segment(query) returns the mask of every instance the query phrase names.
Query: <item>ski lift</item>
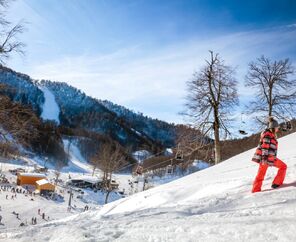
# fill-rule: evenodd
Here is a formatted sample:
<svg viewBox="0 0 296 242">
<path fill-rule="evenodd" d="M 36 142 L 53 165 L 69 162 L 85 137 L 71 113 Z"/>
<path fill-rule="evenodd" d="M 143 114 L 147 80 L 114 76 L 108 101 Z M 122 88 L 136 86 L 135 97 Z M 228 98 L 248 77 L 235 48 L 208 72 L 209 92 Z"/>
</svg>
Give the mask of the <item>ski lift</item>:
<svg viewBox="0 0 296 242">
<path fill-rule="evenodd" d="M 138 165 L 135 171 L 136 175 L 142 175 L 143 173 L 143 167 L 140 165 Z"/>
<path fill-rule="evenodd" d="M 292 130 L 293 126 L 292 128 L 292 124 L 290 120 L 286 120 L 281 126 L 281 130 L 284 131 L 288 131 Z"/>
<path fill-rule="evenodd" d="M 176 160 L 178 160 L 182 161 L 184 157 L 182 150 L 180 150 L 180 144 L 178 144 L 177 151 L 175 157 Z"/>
<path fill-rule="evenodd" d="M 243 135 L 247 135 L 248 133 L 247 132 L 243 130 L 239 130 L 239 133 Z"/>
<path fill-rule="evenodd" d="M 176 160 L 183 160 L 183 153 L 177 153 L 176 156 Z"/>
<path fill-rule="evenodd" d="M 245 113 L 241 113 L 241 120 L 240 129 L 237 131 L 242 135 L 247 135 L 248 133 L 241 127 L 244 126 L 246 125 L 246 123 L 244 120 L 243 122 L 243 114 Z"/>
<path fill-rule="evenodd" d="M 168 165 L 166 168 L 166 173 L 167 175 L 171 175 L 173 172 L 173 166 L 172 165 Z"/>
<path fill-rule="evenodd" d="M 173 174 L 173 159 L 170 160 L 170 165 L 166 166 L 166 174 L 169 175 Z"/>
</svg>

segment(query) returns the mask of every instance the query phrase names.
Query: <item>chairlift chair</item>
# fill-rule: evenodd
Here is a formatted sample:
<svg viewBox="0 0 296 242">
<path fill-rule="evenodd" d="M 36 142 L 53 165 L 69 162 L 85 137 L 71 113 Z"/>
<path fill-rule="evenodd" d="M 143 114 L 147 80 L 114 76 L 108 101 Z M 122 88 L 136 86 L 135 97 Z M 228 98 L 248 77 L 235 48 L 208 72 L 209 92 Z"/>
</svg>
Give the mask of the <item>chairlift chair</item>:
<svg viewBox="0 0 296 242">
<path fill-rule="evenodd" d="M 166 168 L 166 173 L 169 175 L 173 173 L 173 166 L 172 165 L 168 165 Z"/>
<path fill-rule="evenodd" d="M 293 126 L 292 128 L 292 124 L 290 120 L 287 120 L 286 122 L 281 125 L 281 130 L 284 131 L 288 131 L 292 130 Z"/>
<path fill-rule="evenodd" d="M 239 130 L 238 130 L 241 135 L 247 135 L 248 133 L 241 127 L 244 126 L 245 128 L 246 124 L 246 123 L 243 119 L 243 114 L 245 113 L 241 113 L 241 125 L 239 126 L 241 126 Z"/>
<path fill-rule="evenodd" d="M 243 130 L 239 130 L 239 133 L 243 135 L 247 135 L 248 133 L 247 132 Z"/>
<path fill-rule="evenodd" d="M 176 156 L 176 160 L 183 160 L 183 154 L 181 153 L 177 153 Z"/>
<path fill-rule="evenodd" d="M 177 149 L 175 157 L 176 160 L 183 160 L 184 157 L 183 152 L 180 148 L 180 142 L 177 147 Z"/>
<path fill-rule="evenodd" d="M 137 175 L 142 175 L 143 173 L 143 167 L 140 165 L 138 165 L 135 172 Z"/>
</svg>

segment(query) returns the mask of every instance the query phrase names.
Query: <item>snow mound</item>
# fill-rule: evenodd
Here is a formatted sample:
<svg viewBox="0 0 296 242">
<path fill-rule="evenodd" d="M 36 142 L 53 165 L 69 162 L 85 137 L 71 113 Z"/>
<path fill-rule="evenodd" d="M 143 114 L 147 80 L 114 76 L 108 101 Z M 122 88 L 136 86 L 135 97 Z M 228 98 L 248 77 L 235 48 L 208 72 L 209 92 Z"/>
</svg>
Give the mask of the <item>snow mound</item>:
<svg viewBox="0 0 296 242">
<path fill-rule="evenodd" d="M 114 202 L 106 205 L 101 208 L 64 219 L 20 231 L 8 231 L 0 235 L 0 239 L 7 241 L 26 241 L 30 240 L 41 241 L 138 241 L 237 241 L 296 241 L 296 217 L 296 151 L 295 146 L 296 132 L 279 140 L 279 152 L 278 157 L 287 163 L 288 167 L 285 183 L 281 188 L 274 190 L 269 188 L 276 173 L 277 169 L 273 168 L 268 169 L 261 193 L 251 194 L 252 182 L 257 172 L 258 165 L 250 161 L 255 149 L 250 150 L 227 160 L 217 165 L 174 181 Z"/>
</svg>

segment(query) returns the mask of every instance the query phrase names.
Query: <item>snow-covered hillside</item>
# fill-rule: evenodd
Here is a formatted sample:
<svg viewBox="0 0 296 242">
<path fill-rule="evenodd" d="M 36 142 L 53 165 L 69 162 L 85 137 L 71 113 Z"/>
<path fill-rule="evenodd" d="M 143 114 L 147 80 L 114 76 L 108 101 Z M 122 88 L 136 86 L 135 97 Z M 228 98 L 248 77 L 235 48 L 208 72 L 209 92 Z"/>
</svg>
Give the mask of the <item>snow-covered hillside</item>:
<svg viewBox="0 0 296 242">
<path fill-rule="evenodd" d="M 43 91 L 45 100 L 44 104 L 43 104 L 41 117 L 45 120 L 52 120 L 58 123 L 57 124 L 61 123 L 60 122 L 59 117 L 60 110 L 58 105 L 52 92 L 45 86 L 40 86 L 40 89 Z"/>
<path fill-rule="evenodd" d="M 23 230 L 16 229 L 7 231 L 0 236 L 3 241 L 87 241 L 216 241 L 296 241 L 296 148 L 296 132 L 279 140 L 279 157 L 288 164 L 288 168 L 285 183 L 282 187 L 274 190 L 269 187 L 276 172 L 276 168 L 269 168 L 267 173 L 262 192 L 253 194 L 250 192 L 253 179 L 257 173 L 258 165 L 250 161 L 253 154 L 254 149 L 236 156 L 218 165 L 190 175 L 172 182 L 114 202 L 92 211 L 86 212 L 63 219 L 45 224 L 27 228 Z"/>
<path fill-rule="evenodd" d="M 69 158 L 68 166 L 64 167 L 62 171 L 65 172 L 73 172 L 88 173 L 92 172 L 92 168 L 90 164 L 88 164 L 82 156 L 79 149 L 76 145 L 75 143 L 68 142 L 70 141 L 66 139 L 63 139 L 63 143 L 65 152 L 68 154 L 70 159 Z"/>
</svg>

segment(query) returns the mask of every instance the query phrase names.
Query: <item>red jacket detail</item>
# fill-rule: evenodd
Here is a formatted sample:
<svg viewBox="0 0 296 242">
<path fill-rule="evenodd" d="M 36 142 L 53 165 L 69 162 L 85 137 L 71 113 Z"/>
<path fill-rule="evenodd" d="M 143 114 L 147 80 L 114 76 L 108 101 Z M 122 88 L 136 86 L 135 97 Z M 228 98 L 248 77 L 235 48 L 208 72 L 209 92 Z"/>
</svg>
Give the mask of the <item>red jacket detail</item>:
<svg viewBox="0 0 296 242">
<path fill-rule="evenodd" d="M 252 159 L 254 162 L 267 164 L 271 166 L 274 165 L 276 158 L 278 146 L 278 141 L 277 143 L 276 136 L 268 129 L 267 129 L 261 133 L 260 141 L 255 153 Z"/>
</svg>

